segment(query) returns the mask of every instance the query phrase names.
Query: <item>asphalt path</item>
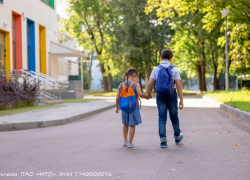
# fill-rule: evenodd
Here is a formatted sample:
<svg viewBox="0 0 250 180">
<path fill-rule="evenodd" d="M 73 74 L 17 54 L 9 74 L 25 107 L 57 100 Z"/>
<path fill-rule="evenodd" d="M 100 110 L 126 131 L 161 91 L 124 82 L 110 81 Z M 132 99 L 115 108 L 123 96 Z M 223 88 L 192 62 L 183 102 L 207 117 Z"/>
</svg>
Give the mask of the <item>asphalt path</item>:
<svg viewBox="0 0 250 180">
<path fill-rule="evenodd" d="M 66 125 L 45 128 L 16 131 L 0 132 L 0 140 L 1 144 L 0 153 L 0 180 L 11 179 L 28 179 L 32 180 L 41 179 L 51 179 L 55 180 L 60 179 L 98 179 L 103 180 L 107 179 L 150 180 L 170 179 L 179 180 L 212 180 L 234 180 L 238 179 L 245 180 L 250 180 L 250 121 L 235 117 L 195 96 L 185 97 L 184 104 L 184 109 L 179 112 L 181 130 L 184 135 L 183 145 L 174 145 L 173 131 L 170 120 L 167 123 L 167 130 L 168 148 L 161 149 L 158 133 L 157 110 L 155 103 L 155 99 L 148 101 L 143 101 L 143 106 L 141 111 L 143 123 L 136 128 L 134 143 L 135 147 L 131 148 L 122 147 L 122 131 L 121 114 L 116 114 L 114 109 L 109 110 Z M 11 175 L 18 175 L 13 177 L 7 177 L 8 172 Z"/>
</svg>

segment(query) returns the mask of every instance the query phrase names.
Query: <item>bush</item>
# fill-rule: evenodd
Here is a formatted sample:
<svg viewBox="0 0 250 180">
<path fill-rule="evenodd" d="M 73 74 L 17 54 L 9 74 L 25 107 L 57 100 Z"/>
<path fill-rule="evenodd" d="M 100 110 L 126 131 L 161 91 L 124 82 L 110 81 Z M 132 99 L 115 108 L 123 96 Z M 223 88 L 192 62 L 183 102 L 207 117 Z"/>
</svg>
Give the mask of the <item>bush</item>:
<svg viewBox="0 0 250 180">
<path fill-rule="evenodd" d="M 30 82 L 25 78 L 23 79 L 23 83 L 18 82 L 18 78 L 17 76 L 13 76 L 9 79 L 4 76 L 0 74 L 0 110 L 23 107 L 30 106 L 34 106 L 34 103 L 39 94 L 39 82 Z"/>
</svg>

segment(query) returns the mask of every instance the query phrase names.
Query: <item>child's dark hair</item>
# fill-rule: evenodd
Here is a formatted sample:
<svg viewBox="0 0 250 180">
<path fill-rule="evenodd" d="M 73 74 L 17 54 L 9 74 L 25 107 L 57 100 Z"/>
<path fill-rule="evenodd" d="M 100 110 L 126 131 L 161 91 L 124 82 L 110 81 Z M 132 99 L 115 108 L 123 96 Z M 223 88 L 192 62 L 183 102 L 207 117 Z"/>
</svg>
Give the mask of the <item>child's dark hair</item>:
<svg viewBox="0 0 250 180">
<path fill-rule="evenodd" d="M 166 60 L 170 60 L 173 56 L 173 52 L 172 51 L 168 49 L 163 49 L 165 50 L 162 50 L 161 54 L 161 58 Z"/>
<path fill-rule="evenodd" d="M 126 77 L 127 83 L 127 87 L 128 85 L 128 77 L 134 75 L 132 74 L 136 74 L 137 77 L 139 75 L 138 71 L 134 68 L 129 68 L 125 73 L 125 75 L 124 80 Z"/>
</svg>

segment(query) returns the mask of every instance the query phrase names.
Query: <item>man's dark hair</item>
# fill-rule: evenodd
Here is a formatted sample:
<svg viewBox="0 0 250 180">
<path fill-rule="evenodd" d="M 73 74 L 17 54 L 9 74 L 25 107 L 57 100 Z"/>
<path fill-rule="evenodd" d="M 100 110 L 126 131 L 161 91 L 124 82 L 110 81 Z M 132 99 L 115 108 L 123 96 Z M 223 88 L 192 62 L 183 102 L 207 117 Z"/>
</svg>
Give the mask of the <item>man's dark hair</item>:
<svg viewBox="0 0 250 180">
<path fill-rule="evenodd" d="M 168 49 L 164 49 L 163 51 L 162 49 L 161 56 L 162 59 L 170 60 L 173 56 L 173 52 L 172 51 Z"/>
</svg>

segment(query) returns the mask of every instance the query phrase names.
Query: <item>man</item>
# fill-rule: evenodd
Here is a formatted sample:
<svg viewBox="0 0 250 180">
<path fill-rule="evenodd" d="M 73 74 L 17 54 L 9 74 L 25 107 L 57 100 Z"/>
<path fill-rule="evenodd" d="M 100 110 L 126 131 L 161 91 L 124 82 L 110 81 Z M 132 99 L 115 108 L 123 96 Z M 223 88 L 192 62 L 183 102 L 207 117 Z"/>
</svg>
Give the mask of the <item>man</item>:
<svg viewBox="0 0 250 180">
<path fill-rule="evenodd" d="M 156 66 L 153 70 L 151 74 L 150 78 L 147 84 L 147 89 L 146 89 L 148 97 L 152 97 L 151 92 L 152 86 L 157 79 L 160 71 L 169 70 L 170 78 L 172 74 L 172 76 L 174 81 L 172 94 L 166 95 L 162 95 L 164 94 L 159 92 L 158 90 L 156 98 L 158 111 L 158 116 L 159 134 L 161 142 L 160 147 L 163 148 L 167 147 L 166 130 L 167 115 L 167 111 L 169 111 L 169 113 L 172 124 L 174 131 L 174 136 L 176 145 L 180 144 L 184 137 L 179 127 L 178 106 L 178 102 L 176 89 L 177 87 L 178 94 L 180 99 L 179 108 L 180 110 L 183 109 L 183 101 L 182 86 L 180 81 L 181 79 L 179 71 L 176 67 L 171 66 L 171 63 L 173 59 L 173 54 L 171 50 L 166 49 L 161 52 L 161 59 L 162 63 L 161 66 Z M 160 85 L 161 86 L 166 83 L 165 82 Z M 171 87 L 170 85 L 171 89 L 172 91 L 172 85 Z M 168 80 L 163 79 L 166 81 Z M 159 80 L 160 82 L 160 77 Z M 156 89 L 157 91 L 157 86 Z"/>
</svg>

